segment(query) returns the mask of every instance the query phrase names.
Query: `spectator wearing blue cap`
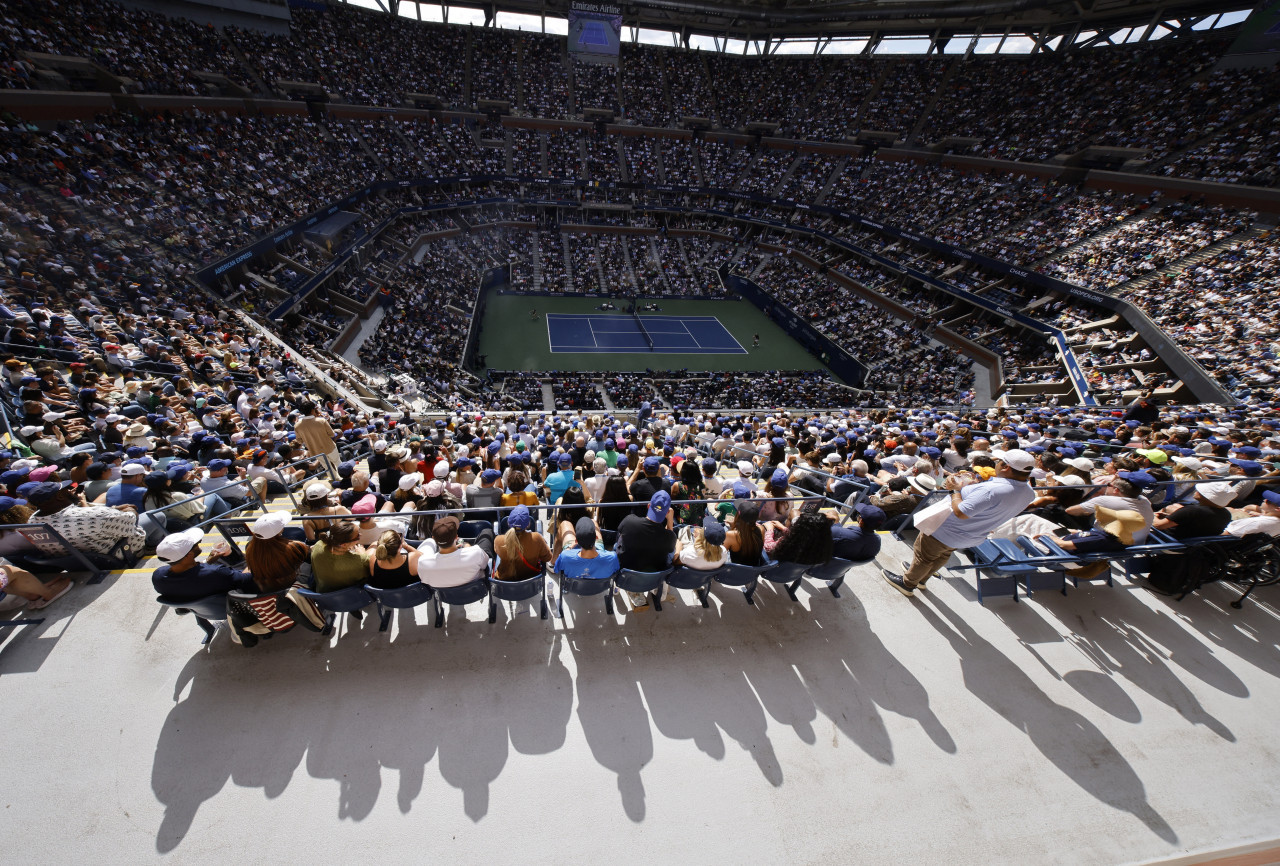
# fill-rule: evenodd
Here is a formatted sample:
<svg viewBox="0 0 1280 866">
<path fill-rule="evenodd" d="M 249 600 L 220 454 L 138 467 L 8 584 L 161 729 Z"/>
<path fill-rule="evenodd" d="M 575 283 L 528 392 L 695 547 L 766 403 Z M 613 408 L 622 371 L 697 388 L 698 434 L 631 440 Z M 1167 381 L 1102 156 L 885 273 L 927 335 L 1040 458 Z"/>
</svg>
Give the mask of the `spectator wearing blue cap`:
<svg viewBox="0 0 1280 866">
<path fill-rule="evenodd" d="M 572 455 L 567 452 L 562 452 L 549 461 L 547 474 L 544 484 L 548 504 L 558 504 L 565 491 L 576 481 Z"/>
<path fill-rule="evenodd" d="M 628 488 L 632 499 L 639 504 L 633 513 L 638 516 L 645 513 L 644 503 L 649 502 L 655 493 L 661 491 L 670 493 L 671 480 L 662 476 L 662 467 L 661 458 L 652 455 L 637 461 L 628 483 Z"/>
<path fill-rule="evenodd" d="M 718 497 L 723 491 L 724 482 L 717 476 L 718 462 L 714 457 L 705 457 L 700 462 L 700 468 L 702 475 L 702 484 L 708 498 Z"/>
<path fill-rule="evenodd" d="M 620 567 L 638 571 L 653 572 L 667 569 L 675 553 L 677 538 L 673 529 L 674 513 L 671 507 L 671 497 L 665 490 L 658 490 L 650 497 L 644 516 L 632 514 L 627 516 L 619 525 L 617 542 L 615 547 Z M 647 596 L 632 594 L 633 607 L 645 607 L 648 603 Z"/>
<path fill-rule="evenodd" d="M 857 519 L 855 525 L 849 526 L 838 523 L 833 524 L 830 530 L 833 542 L 832 555 L 839 558 L 859 562 L 871 560 L 878 554 L 881 546 L 881 540 L 877 532 L 885 523 L 887 519 L 885 512 L 878 507 L 869 503 L 859 503 L 854 509 Z"/>
<path fill-rule="evenodd" d="M 200 490 L 204 493 L 214 493 L 230 507 L 235 508 L 246 505 L 251 495 L 249 489 L 241 483 L 239 475 L 231 475 L 232 461 L 222 458 L 215 458 L 207 463 L 208 476 L 200 482 Z M 237 472 L 243 471 L 237 468 Z"/>
<path fill-rule="evenodd" d="M 799 499 L 791 491 L 790 474 L 785 467 L 778 467 L 771 473 L 759 494 L 763 499 L 784 497 L 793 500 Z M 760 519 L 761 523 L 777 522 L 787 526 L 791 523 L 794 502 L 780 502 L 769 501 L 761 503 Z"/>
<path fill-rule="evenodd" d="M 496 469 L 484 469 L 466 489 L 465 494 L 465 505 L 472 508 L 490 508 L 494 511 L 468 515 L 468 519 L 490 520 L 496 524 L 498 518 L 496 509 L 500 505 L 503 491 L 498 484 L 502 474 Z"/>
<path fill-rule="evenodd" d="M 496 574 L 498 580 L 517 581 L 534 577 L 542 573 L 545 565 L 552 561 L 551 551 L 543 535 L 535 530 L 533 516 L 526 505 L 517 505 L 507 516 L 508 530 L 496 542 L 495 551 L 499 559 Z"/>
<path fill-rule="evenodd" d="M 1243 510 L 1246 516 L 1231 521 L 1226 528 L 1226 533 L 1238 537 L 1242 537 L 1255 533 L 1265 533 L 1273 537 L 1280 537 L 1280 492 L 1268 490 L 1262 493 L 1262 502 L 1258 505 L 1246 505 Z"/>
</svg>

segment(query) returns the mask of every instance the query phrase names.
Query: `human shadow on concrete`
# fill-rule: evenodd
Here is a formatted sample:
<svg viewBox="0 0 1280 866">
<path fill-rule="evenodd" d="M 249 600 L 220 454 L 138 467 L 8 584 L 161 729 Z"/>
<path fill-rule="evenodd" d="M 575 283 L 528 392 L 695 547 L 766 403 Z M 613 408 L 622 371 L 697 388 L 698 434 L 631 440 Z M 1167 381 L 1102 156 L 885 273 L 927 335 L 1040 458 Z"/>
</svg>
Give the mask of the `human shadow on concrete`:
<svg viewBox="0 0 1280 866">
<path fill-rule="evenodd" d="M 1274 604 L 1280 601 L 1280 591 L 1273 587 L 1263 588 L 1250 596 L 1239 610 L 1230 607 L 1230 602 L 1238 599 L 1240 592 L 1233 584 L 1217 583 L 1202 587 L 1195 593 L 1179 601 L 1172 598 L 1157 596 L 1158 602 L 1168 613 L 1194 630 L 1216 645 L 1276 678 L 1280 678 L 1280 611 Z"/>
<path fill-rule="evenodd" d="M 1091 721 L 1079 713 L 1050 699 L 1019 666 L 984 639 L 963 619 L 935 596 L 926 603 L 917 603 L 912 607 L 949 642 L 959 658 L 964 682 L 970 692 L 1027 737 L 1044 756 L 1091 797 L 1136 817 L 1160 838 L 1171 844 L 1178 842 L 1177 834 L 1147 801 L 1145 786 L 1127 760 Z"/>
<path fill-rule="evenodd" d="M 1175 666 L 1233 697 L 1248 697 L 1246 685 L 1180 622 L 1162 610 L 1146 607 L 1134 593 L 1140 591 L 1130 586 L 1107 587 L 1096 583 L 1071 590 L 1066 596 L 1056 592 L 1036 592 L 1033 605 L 1002 600 L 989 606 L 1051 674 L 1065 681 L 1101 709 L 1133 724 L 1141 720 L 1141 711 L 1116 680 L 1122 678 L 1178 712 L 1192 724 L 1203 725 L 1227 741 L 1236 740 L 1230 729 L 1208 712 L 1174 670 Z M 1062 672 L 1043 658 L 1036 646 L 1052 642 L 1072 644 L 1097 670 L 1080 669 Z"/>
<path fill-rule="evenodd" d="M 426 765 L 436 757 L 442 778 L 460 791 L 463 811 L 475 822 L 489 812 L 489 787 L 500 774 L 512 748 L 523 754 L 551 753 L 563 745 L 573 700 L 572 679 L 559 657 L 557 634 L 536 632 L 519 645 L 492 639 L 487 622 L 456 630 L 447 640 L 428 624 L 408 625 L 392 640 L 368 617 L 331 644 L 313 634 L 284 634 L 249 651 L 230 645 L 224 635 L 214 652 L 200 651 L 189 660 L 174 687 L 175 702 L 158 739 L 152 769 L 152 790 L 166 810 L 155 839 L 158 852 L 170 852 L 181 844 L 202 804 L 217 795 L 230 780 L 238 787 L 260 788 L 268 798 L 281 795 L 301 763 L 311 777 L 334 779 L 338 786 L 337 818 L 359 821 L 370 815 L 381 793 L 381 769 L 399 772 L 398 807 L 407 814 L 422 789 Z M 508 688 L 496 689 L 487 671 L 506 668 Z"/>
</svg>

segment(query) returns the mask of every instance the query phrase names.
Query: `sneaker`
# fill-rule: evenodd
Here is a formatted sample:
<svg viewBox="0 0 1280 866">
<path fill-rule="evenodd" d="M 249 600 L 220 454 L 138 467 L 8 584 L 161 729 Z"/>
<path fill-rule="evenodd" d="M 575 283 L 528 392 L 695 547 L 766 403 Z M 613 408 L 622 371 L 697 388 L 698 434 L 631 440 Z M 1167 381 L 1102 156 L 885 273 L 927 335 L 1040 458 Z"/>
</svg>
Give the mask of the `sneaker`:
<svg viewBox="0 0 1280 866">
<path fill-rule="evenodd" d="M 904 595 L 910 598 L 914 596 L 913 588 L 905 584 L 903 577 L 885 568 L 881 568 L 881 575 L 886 581 Z"/>
<path fill-rule="evenodd" d="M 0 598 L 0 612 L 21 609 L 26 607 L 28 602 L 25 598 L 14 594 L 7 594 L 2 598 Z"/>
</svg>

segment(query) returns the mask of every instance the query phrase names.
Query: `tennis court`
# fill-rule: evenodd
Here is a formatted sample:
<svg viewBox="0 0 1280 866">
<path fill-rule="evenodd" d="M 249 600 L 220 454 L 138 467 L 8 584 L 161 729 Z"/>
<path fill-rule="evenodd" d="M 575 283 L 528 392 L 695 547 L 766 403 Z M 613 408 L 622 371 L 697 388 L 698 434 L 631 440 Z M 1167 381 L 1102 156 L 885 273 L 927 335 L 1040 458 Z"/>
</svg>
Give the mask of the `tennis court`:
<svg viewBox="0 0 1280 866">
<path fill-rule="evenodd" d="M 583 353 L 650 352 L 658 354 L 748 354 L 746 350 L 715 316 L 687 316 L 608 314 L 577 314 L 547 313 L 546 318 L 549 346 L 552 353 Z"/>
</svg>

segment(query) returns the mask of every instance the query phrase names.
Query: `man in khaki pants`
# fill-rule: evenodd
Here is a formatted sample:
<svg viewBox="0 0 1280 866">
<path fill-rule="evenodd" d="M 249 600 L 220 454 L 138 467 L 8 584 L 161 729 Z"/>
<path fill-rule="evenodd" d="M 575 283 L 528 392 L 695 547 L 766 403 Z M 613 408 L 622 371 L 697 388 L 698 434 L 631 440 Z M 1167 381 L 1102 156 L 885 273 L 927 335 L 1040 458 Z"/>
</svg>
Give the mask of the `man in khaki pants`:
<svg viewBox="0 0 1280 866">
<path fill-rule="evenodd" d="M 913 549 L 913 557 L 904 574 L 900 575 L 886 568 L 880 569 L 884 579 L 906 596 L 911 597 L 916 589 L 942 568 L 956 549 L 976 546 L 986 539 L 989 532 L 1023 510 L 1033 501 L 1035 494 L 1027 481 L 1034 466 L 1034 457 L 1020 448 L 991 454 L 997 462 L 997 475 L 988 481 L 979 482 L 970 477 L 951 493 L 951 513 L 932 534 L 918 533 Z"/>
<path fill-rule="evenodd" d="M 306 447 L 309 454 L 313 456 L 324 454 L 329 458 L 328 470 L 336 481 L 336 468 L 341 458 L 333 436 L 333 428 L 326 419 L 321 416 L 319 406 L 314 402 L 309 400 L 302 403 L 300 410 L 306 416 L 295 424 L 295 432 L 298 440 Z"/>
</svg>

